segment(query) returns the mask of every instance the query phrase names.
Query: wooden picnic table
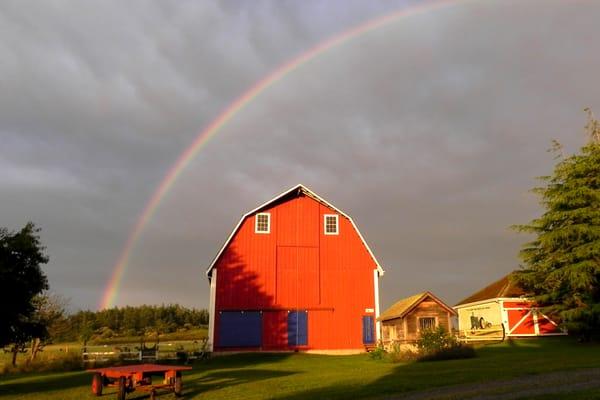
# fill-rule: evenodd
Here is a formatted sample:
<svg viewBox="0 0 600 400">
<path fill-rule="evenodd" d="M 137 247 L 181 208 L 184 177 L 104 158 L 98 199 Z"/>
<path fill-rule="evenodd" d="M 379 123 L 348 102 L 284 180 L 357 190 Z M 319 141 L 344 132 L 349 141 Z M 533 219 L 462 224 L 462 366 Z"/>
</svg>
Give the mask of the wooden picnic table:
<svg viewBox="0 0 600 400">
<path fill-rule="evenodd" d="M 117 386 L 117 400 L 125 400 L 126 394 L 136 390 L 145 391 L 150 393 L 150 399 L 155 400 L 157 389 L 172 391 L 177 396 L 182 395 L 182 371 L 192 369 L 192 367 L 186 366 L 165 365 L 153 364 L 138 364 L 132 365 L 91 369 L 87 371 L 94 374 L 92 380 L 92 392 L 97 396 L 101 396 L 103 387 L 113 386 Z M 158 376 L 163 378 L 161 383 L 154 384 L 152 380 L 153 376 Z"/>
</svg>

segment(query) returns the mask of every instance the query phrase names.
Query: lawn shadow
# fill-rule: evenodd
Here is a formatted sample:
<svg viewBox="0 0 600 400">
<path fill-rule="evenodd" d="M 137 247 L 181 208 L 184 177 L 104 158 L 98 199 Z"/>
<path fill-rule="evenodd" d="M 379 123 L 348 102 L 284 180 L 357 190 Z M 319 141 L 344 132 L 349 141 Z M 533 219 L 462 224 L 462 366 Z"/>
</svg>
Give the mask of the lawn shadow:
<svg viewBox="0 0 600 400">
<path fill-rule="evenodd" d="M 263 380 L 288 376 L 299 373 L 294 371 L 281 371 L 269 369 L 240 369 L 236 370 L 215 371 L 195 378 L 189 377 L 184 378 L 184 394 L 191 397 L 215 389 L 219 389 L 223 387 L 229 387 Z"/>
<path fill-rule="evenodd" d="M 46 373 L 33 376 L 29 374 L 21 376 L 17 375 L 13 377 L 16 382 L 12 383 L 10 378 L 6 379 L 9 382 L 0 382 L 0 391 L 5 395 L 10 395 L 34 393 L 40 393 L 70 389 L 87 385 L 91 385 L 91 374 L 83 372 L 65 373 L 66 374 Z"/>
<path fill-rule="evenodd" d="M 206 360 L 196 361 L 193 365 L 194 370 L 202 371 L 211 370 L 236 369 L 250 366 L 254 366 L 267 363 L 277 363 L 295 354 L 291 352 L 271 353 L 255 353 L 240 353 L 228 355 L 219 355 Z"/>
</svg>

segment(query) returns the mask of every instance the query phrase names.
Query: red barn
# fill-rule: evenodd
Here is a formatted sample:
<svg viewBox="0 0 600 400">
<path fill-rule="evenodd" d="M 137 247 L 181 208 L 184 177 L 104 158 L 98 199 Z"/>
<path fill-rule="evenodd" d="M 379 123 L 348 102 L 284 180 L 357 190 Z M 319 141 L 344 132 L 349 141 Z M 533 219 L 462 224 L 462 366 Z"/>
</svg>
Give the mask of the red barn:
<svg viewBox="0 0 600 400">
<path fill-rule="evenodd" d="M 209 340 L 213 351 L 264 350 L 362 350 L 377 341 L 379 329 L 374 327 L 379 314 L 378 279 L 384 272 L 350 217 L 302 185 L 298 185 L 244 215 L 214 259 L 207 271 L 210 284 L 210 306 Z"/>
</svg>

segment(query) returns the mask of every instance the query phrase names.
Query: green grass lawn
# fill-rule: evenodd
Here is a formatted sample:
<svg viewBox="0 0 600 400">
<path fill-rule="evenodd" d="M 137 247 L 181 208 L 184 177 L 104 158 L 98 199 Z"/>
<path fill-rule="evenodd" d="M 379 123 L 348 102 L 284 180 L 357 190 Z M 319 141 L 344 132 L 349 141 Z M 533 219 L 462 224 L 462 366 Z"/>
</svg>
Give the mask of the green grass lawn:
<svg viewBox="0 0 600 400">
<path fill-rule="evenodd" d="M 441 386 L 475 382 L 483 382 L 545 372 L 595 367 L 600 367 L 600 345 L 583 345 L 566 338 L 547 338 L 536 340 L 528 340 L 486 346 L 478 349 L 478 356 L 473 359 L 416 363 L 394 364 L 384 360 L 372 360 L 368 355 L 340 356 L 329 356 L 302 354 L 243 354 L 213 358 L 211 360 L 195 363 L 194 370 L 184 376 L 185 399 L 321 399 L 372 398 Z M 0 377 L 0 399 L 78 399 L 93 398 L 90 392 L 91 375 L 83 372 L 73 373 L 27 374 Z M 587 391 L 559 398 L 597 398 L 595 391 Z M 143 398 L 142 394 L 133 393 L 127 398 Z M 174 398 L 170 394 L 162 398 Z"/>
</svg>

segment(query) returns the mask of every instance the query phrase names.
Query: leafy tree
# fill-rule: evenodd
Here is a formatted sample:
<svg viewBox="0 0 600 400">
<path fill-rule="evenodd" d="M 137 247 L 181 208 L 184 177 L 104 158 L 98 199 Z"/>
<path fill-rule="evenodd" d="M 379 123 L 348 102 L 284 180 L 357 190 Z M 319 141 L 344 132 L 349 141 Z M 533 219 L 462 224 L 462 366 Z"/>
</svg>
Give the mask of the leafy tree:
<svg viewBox="0 0 600 400">
<path fill-rule="evenodd" d="M 45 328 L 40 322 L 32 318 L 35 312 L 34 297 L 48 288 L 47 278 L 39 266 L 48 262 L 48 258 L 44 253 L 45 248 L 41 244 L 39 236 L 40 229 L 29 221 L 24 228 L 17 232 L 12 232 L 0 227 L 0 329 L 0 347 L 13 343 L 13 364 L 16 364 L 16 355 L 23 344 L 35 337 L 42 336 Z"/>
<path fill-rule="evenodd" d="M 600 333 L 600 125 L 588 109 L 589 121 L 586 127 L 590 138 L 589 142 L 581 148 L 579 153 L 566 157 L 562 156 L 562 148 L 555 141 L 553 148 L 561 151 L 560 160 L 555 167 L 552 175 L 541 178 L 545 185 L 532 191 L 539 195 L 545 211 L 540 217 L 533 220 L 528 224 L 514 226 L 519 231 L 534 234 L 534 239 L 523 246 L 520 256 L 524 264 L 521 270 L 514 275 L 518 283 L 542 306 L 555 317 L 562 321 L 565 327 L 587 339 L 593 334 Z"/>
<path fill-rule="evenodd" d="M 38 327 L 37 336 L 33 337 L 31 341 L 31 348 L 30 361 L 34 360 L 41 349 L 43 345 L 43 341 L 61 331 L 69 328 L 64 324 L 65 318 L 65 309 L 67 305 L 67 300 L 60 296 L 55 294 L 44 293 L 34 297 L 32 301 L 35 310 L 29 321 L 36 324 Z"/>
</svg>

